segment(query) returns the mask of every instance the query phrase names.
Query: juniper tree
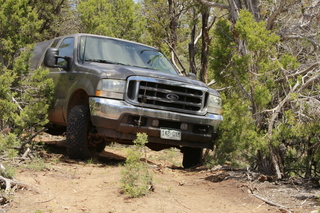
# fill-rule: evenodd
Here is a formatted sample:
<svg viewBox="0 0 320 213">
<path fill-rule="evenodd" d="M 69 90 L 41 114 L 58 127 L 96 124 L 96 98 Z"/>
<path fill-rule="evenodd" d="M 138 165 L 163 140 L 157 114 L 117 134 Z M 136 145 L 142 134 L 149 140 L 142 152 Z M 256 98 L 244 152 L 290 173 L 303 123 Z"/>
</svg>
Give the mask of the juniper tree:
<svg viewBox="0 0 320 213">
<path fill-rule="evenodd" d="M 219 146 L 220 150 L 216 153 L 222 157 L 233 157 L 237 150 L 241 150 L 242 154 L 251 162 L 255 162 L 261 171 L 272 174 L 275 172 L 279 179 L 288 172 L 285 167 L 292 166 L 292 153 L 296 152 L 295 158 L 299 155 L 308 157 L 300 161 L 300 169 L 303 164 L 308 174 L 308 163 L 313 165 L 318 155 L 315 151 L 319 149 L 317 131 L 314 131 L 319 113 L 315 106 L 318 100 L 309 95 L 315 92 L 315 88 L 320 87 L 313 84 L 316 80 L 316 76 L 298 75 L 288 77 L 288 73 L 298 72 L 300 65 L 295 57 L 283 52 L 279 52 L 278 48 L 281 43 L 278 35 L 266 29 L 266 23 L 262 21 L 258 22 L 254 19 L 253 15 L 247 11 L 243 10 L 239 14 L 238 20 L 234 25 L 226 20 L 220 20 L 217 24 L 215 30 L 215 39 L 212 51 L 213 62 L 211 67 L 214 71 L 213 76 L 221 88 L 224 99 L 224 121 L 221 127 L 222 133 Z M 309 149 L 313 148 L 311 153 L 307 154 Z M 274 167 L 269 167 L 271 162 Z M 307 136 L 307 140 L 302 138 Z M 298 147 L 303 148 L 298 151 Z"/>
<path fill-rule="evenodd" d="M 140 4 L 135 4 L 133 0 L 122 0 L 118 1 L 110 0 L 80 0 L 77 6 L 81 22 L 82 28 L 82 32 L 103 35 L 131 40 L 139 41 L 140 37 L 143 33 L 144 25 L 144 18 L 139 14 L 140 8 Z"/>
<path fill-rule="evenodd" d="M 48 108 L 52 100 L 52 80 L 46 78 L 47 72 L 41 69 L 36 70 L 31 73 L 28 62 L 32 54 L 32 43 L 34 43 L 38 35 L 37 31 L 41 25 L 41 21 L 38 18 L 37 11 L 28 4 L 29 0 L 0 0 L 0 60 L 1 64 L 0 69 L 1 76 L 0 77 L 0 109 L 1 107 L 0 116 L 0 137 L 1 147 L 10 150 L 19 143 L 20 146 L 29 142 L 34 132 L 39 130 L 47 121 L 46 119 Z"/>
</svg>

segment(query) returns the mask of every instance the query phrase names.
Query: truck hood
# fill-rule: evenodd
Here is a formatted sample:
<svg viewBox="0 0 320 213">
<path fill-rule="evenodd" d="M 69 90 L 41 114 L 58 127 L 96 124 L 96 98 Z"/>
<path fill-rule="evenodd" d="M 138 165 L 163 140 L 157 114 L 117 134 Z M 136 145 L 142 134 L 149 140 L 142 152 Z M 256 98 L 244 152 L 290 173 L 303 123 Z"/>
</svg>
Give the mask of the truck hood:
<svg viewBox="0 0 320 213">
<path fill-rule="evenodd" d="M 122 79 L 124 80 L 131 76 L 137 76 L 150 77 L 171 80 L 176 81 L 198 86 L 207 87 L 203 82 L 190 78 L 176 74 L 177 75 L 173 74 L 166 73 L 159 71 L 150 69 L 146 69 L 137 67 L 126 66 L 120 65 L 106 64 L 92 62 L 83 65 L 88 69 L 95 70 L 102 77 L 100 78 Z"/>
</svg>

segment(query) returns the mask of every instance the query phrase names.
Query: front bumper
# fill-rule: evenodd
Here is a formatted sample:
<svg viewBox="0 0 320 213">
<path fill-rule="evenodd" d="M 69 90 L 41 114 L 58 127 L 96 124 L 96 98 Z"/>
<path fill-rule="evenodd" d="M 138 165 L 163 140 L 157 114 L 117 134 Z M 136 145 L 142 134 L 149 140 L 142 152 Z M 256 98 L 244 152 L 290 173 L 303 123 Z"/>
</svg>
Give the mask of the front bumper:
<svg viewBox="0 0 320 213">
<path fill-rule="evenodd" d="M 163 110 L 149 108 L 137 107 L 120 100 L 115 100 L 95 97 L 91 97 L 90 100 L 91 120 L 94 126 L 96 126 L 99 134 L 106 137 L 122 140 L 134 140 L 137 132 L 143 132 L 147 133 L 149 142 L 179 146 L 186 146 L 204 148 L 212 148 L 215 134 L 223 118 L 221 115 L 212 114 L 208 114 L 205 116 L 186 114 L 175 112 L 170 112 Z M 181 131 L 181 141 L 164 139 L 160 139 L 160 128 L 177 129 Z M 187 129 L 181 130 L 181 124 L 187 124 Z"/>
</svg>

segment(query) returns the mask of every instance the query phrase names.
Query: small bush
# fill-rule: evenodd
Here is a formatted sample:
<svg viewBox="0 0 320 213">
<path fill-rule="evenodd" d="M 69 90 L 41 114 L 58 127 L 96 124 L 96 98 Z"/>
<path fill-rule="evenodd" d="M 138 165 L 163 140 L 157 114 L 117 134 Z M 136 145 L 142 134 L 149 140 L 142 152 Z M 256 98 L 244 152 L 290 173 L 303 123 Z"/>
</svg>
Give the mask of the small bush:
<svg viewBox="0 0 320 213">
<path fill-rule="evenodd" d="M 16 169 L 14 167 L 5 165 L 6 164 L 2 165 L 1 163 L 0 170 L 0 176 L 5 177 L 3 178 L 8 178 L 10 179 L 14 177 L 16 173 Z"/>
<path fill-rule="evenodd" d="M 2 154 L 6 153 L 7 157 L 12 158 L 17 156 L 18 152 L 14 147 L 20 145 L 20 141 L 16 136 L 16 135 L 12 133 L 4 134 L 0 133 L 0 150 L 5 153 L 2 153 Z"/>
<path fill-rule="evenodd" d="M 26 164 L 26 168 L 33 170 L 39 171 L 43 170 L 51 168 L 50 167 L 50 165 L 46 163 L 44 159 L 38 158 L 34 158 L 33 160 Z"/>
<path fill-rule="evenodd" d="M 143 133 L 138 133 L 137 138 L 134 142 L 133 148 L 127 150 L 127 157 L 124 168 L 122 171 L 121 183 L 121 187 L 124 193 L 128 195 L 133 198 L 142 196 L 146 194 L 152 187 L 152 176 L 148 170 L 148 166 L 146 162 L 141 161 L 141 158 L 144 152 L 145 148 L 145 144 L 148 143 L 147 134 Z"/>
</svg>

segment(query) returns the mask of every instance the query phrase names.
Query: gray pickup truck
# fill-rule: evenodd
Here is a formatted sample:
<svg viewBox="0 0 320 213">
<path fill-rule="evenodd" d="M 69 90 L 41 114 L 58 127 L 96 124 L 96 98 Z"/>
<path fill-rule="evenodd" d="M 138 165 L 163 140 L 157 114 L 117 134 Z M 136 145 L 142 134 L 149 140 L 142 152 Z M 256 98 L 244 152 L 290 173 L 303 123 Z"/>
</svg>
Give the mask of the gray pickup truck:
<svg viewBox="0 0 320 213">
<path fill-rule="evenodd" d="M 191 77 L 181 76 L 170 62 L 159 50 L 152 47 L 134 42 L 109 37 L 87 34 L 74 34 L 53 39 L 36 44 L 30 64 L 31 70 L 41 67 L 50 69 L 49 77 L 53 79 L 55 84 L 55 104 L 49 115 L 48 133 L 57 135 L 66 133 L 67 151 L 70 158 L 79 159 L 89 158 L 93 150 L 102 151 L 107 143 L 116 142 L 130 145 L 139 132 L 147 133 L 149 142 L 147 146 L 155 151 L 173 147 L 179 148 L 183 154 L 183 167 L 190 167 L 200 162 L 203 148 L 213 148 L 218 127 L 222 121 L 221 98 L 217 92 Z"/>
</svg>

